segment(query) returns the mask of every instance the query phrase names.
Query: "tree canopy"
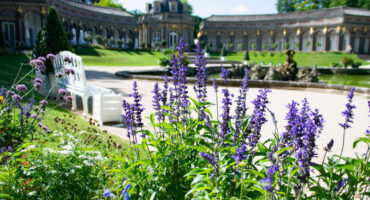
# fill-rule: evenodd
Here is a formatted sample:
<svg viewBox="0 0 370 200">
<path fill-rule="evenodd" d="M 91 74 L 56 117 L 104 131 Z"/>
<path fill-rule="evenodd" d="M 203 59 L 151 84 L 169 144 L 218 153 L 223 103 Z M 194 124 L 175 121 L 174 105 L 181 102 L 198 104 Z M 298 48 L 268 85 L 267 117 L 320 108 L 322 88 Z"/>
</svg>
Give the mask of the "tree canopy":
<svg viewBox="0 0 370 200">
<path fill-rule="evenodd" d="M 280 13 L 299 11 L 313 10 L 323 8 L 340 7 L 338 6 L 350 7 L 365 8 L 370 10 L 370 1 L 368 0 L 278 0 L 277 5 L 276 3 L 277 11 Z"/>
<path fill-rule="evenodd" d="M 187 0 L 181 0 L 181 3 L 186 4 L 188 8 L 187 13 L 190 15 L 194 14 L 193 13 L 193 8 L 191 4 L 189 4 Z"/>
<path fill-rule="evenodd" d="M 94 5 L 103 6 L 103 7 L 118 8 L 123 10 L 124 11 L 128 11 L 121 5 L 123 4 L 118 3 L 117 0 L 99 0 L 99 1 L 94 3 Z"/>
</svg>

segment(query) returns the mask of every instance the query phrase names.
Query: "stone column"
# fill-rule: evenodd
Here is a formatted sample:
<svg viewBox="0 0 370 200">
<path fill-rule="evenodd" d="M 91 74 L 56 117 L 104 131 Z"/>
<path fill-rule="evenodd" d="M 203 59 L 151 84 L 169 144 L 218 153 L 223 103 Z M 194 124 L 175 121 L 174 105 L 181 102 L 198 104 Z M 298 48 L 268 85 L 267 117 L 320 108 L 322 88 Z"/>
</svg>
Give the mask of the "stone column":
<svg viewBox="0 0 370 200">
<path fill-rule="evenodd" d="M 364 33 L 361 33 L 360 42 L 359 52 L 360 54 L 364 53 L 364 47 L 365 43 L 364 45 L 365 41 Z"/>
</svg>

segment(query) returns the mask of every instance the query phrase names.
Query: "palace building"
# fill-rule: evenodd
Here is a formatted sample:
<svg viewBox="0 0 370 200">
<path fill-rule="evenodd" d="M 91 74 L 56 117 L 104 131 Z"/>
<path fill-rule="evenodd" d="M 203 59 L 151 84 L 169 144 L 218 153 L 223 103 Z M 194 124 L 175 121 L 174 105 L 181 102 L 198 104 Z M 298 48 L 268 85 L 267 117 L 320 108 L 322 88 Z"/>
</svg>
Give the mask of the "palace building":
<svg viewBox="0 0 370 200">
<path fill-rule="evenodd" d="M 339 8 L 332 8 L 300 12 L 295 12 L 280 14 L 256 15 L 213 15 L 203 21 L 201 25 L 200 32 L 198 36 L 215 50 L 223 47 L 232 50 L 278 50 L 293 49 L 301 51 L 351 51 L 362 54 L 370 54 L 370 10 L 357 8 L 337 7 Z"/>
<path fill-rule="evenodd" d="M 186 43 L 193 44 L 195 22 L 193 17 L 188 14 L 188 6 L 177 0 L 148 0 L 145 13 L 137 18 L 130 14 L 119 9 L 107 8 L 79 2 L 79 0 L 0 0 L 0 46 L 23 48 L 28 48 L 35 45 L 38 30 L 45 25 L 48 7 L 53 5 L 58 9 L 61 21 L 67 33 L 71 33 L 71 44 L 80 45 L 86 44 L 85 37 L 89 34 L 93 39 L 93 43 L 98 43 L 94 39 L 96 35 L 100 35 L 107 39 L 122 40 L 124 44 L 130 40 L 135 48 L 144 47 L 161 47 L 174 48 L 181 36 Z M 309 11 L 278 14 L 256 15 L 213 15 L 205 19 L 200 26 L 200 31 L 197 38 L 208 44 L 212 50 L 218 50 L 224 47 L 230 50 L 278 50 L 293 49 L 301 51 L 350 51 L 362 54 L 370 54 L 370 11 L 366 9 L 339 7 Z"/>
</svg>

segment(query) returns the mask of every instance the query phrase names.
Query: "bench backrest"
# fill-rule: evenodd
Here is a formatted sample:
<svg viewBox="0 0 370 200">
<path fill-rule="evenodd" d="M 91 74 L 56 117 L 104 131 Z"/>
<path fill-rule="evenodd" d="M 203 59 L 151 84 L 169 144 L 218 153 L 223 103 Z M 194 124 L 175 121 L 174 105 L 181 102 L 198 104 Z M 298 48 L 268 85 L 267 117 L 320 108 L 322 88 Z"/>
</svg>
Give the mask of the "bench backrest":
<svg viewBox="0 0 370 200">
<path fill-rule="evenodd" d="M 79 90 L 83 92 L 87 91 L 86 90 L 86 79 L 84 67 L 81 57 L 78 56 L 68 51 L 63 51 L 56 55 L 56 59 L 53 61 L 54 71 L 55 69 L 55 74 L 60 73 L 64 74 L 64 75 L 61 79 L 57 79 L 57 85 L 58 87 L 67 88 L 72 88 L 75 90 Z M 75 73 L 69 75 L 65 74 L 65 69 L 73 69 Z M 70 63 L 64 61 L 66 57 L 68 57 L 73 61 Z"/>
</svg>

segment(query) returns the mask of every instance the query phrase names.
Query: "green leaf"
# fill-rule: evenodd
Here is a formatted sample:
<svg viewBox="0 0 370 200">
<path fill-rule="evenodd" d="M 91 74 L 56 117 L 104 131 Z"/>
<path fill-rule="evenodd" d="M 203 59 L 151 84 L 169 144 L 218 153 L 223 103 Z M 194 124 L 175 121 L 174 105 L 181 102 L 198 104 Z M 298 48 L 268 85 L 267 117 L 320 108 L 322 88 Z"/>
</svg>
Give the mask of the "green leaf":
<svg viewBox="0 0 370 200">
<path fill-rule="evenodd" d="M 256 170 L 251 169 L 247 169 L 246 171 L 251 173 L 262 178 L 266 177 L 263 175 L 265 174 L 263 174 L 260 172 Z"/>
<path fill-rule="evenodd" d="M 276 154 L 278 156 L 282 153 L 289 150 L 292 150 L 296 147 L 286 147 L 284 148 L 283 148 L 277 151 Z"/>
<path fill-rule="evenodd" d="M 261 192 L 259 193 L 263 194 L 266 192 L 260 188 L 253 186 L 251 188 L 256 191 Z"/>
<path fill-rule="evenodd" d="M 191 194 L 197 191 L 202 190 L 209 190 L 212 188 L 208 186 L 204 186 L 202 187 L 196 187 L 191 189 L 185 196 L 186 197 Z"/>
<path fill-rule="evenodd" d="M 358 143 L 362 142 L 368 145 L 370 145 L 370 138 L 362 137 L 361 137 L 357 139 L 353 142 L 353 148 L 356 148 L 358 144 Z"/>
</svg>

